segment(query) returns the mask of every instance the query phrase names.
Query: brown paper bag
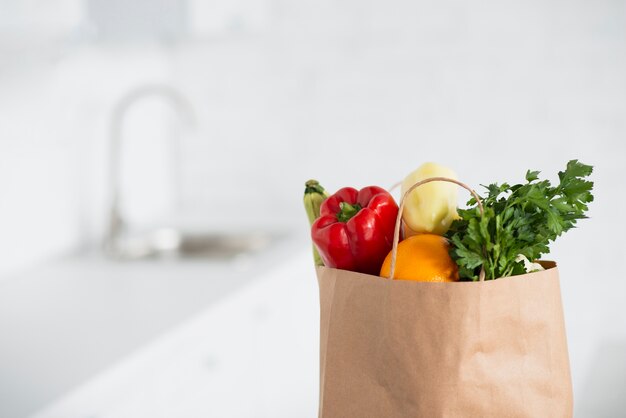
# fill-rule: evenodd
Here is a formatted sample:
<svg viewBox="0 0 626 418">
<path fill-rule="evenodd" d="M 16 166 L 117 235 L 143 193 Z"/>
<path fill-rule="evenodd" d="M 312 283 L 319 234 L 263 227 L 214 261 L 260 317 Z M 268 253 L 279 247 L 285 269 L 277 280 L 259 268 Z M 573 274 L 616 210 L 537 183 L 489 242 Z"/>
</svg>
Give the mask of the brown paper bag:
<svg viewBox="0 0 626 418">
<path fill-rule="evenodd" d="M 321 308 L 320 387 L 319 418 L 456 417 L 504 417 L 555 418 L 572 417 L 573 401 L 568 354 L 557 267 L 553 262 L 544 262 L 545 271 L 488 281 L 472 282 L 437 283 L 391 280 L 370 275 L 324 267 L 317 267 Z"/>
<path fill-rule="evenodd" d="M 322 267 L 317 268 L 321 308 L 320 391 L 319 418 L 448 417 L 503 417 L 555 418 L 572 416 L 573 398 L 557 267 L 553 266 L 544 271 L 484 282 L 432 283 L 389 280 L 369 275 Z"/>
</svg>

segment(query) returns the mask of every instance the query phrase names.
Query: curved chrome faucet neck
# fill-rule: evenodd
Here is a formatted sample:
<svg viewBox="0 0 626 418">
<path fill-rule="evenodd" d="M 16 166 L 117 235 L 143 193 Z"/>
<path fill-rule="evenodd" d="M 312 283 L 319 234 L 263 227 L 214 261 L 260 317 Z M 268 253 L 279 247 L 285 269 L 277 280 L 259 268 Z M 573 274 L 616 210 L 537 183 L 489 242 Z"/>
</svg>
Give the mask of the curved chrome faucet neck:
<svg viewBox="0 0 626 418">
<path fill-rule="evenodd" d="M 184 95 L 171 86 L 159 84 L 148 84 L 132 90 L 122 97 L 115 105 L 112 111 L 109 136 L 110 140 L 109 159 L 109 194 L 110 204 L 108 214 L 107 228 L 104 239 L 104 251 L 113 256 L 121 256 L 118 246 L 118 240 L 125 226 L 125 222 L 120 210 L 121 204 L 121 183 L 123 132 L 128 111 L 139 102 L 150 97 L 158 97 L 170 103 L 179 116 L 181 120 L 188 129 L 195 128 L 196 120 L 191 103 Z"/>
</svg>

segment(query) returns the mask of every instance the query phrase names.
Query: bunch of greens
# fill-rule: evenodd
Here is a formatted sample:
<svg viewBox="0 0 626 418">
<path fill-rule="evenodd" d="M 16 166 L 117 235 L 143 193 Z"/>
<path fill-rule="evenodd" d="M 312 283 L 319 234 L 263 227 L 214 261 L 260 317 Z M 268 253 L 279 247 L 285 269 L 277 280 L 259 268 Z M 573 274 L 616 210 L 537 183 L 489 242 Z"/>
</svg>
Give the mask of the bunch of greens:
<svg viewBox="0 0 626 418">
<path fill-rule="evenodd" d="M 506 183 L 486 185 L 488 196 L 480 199 L 485 210 L 482 216 L 477 206 L 459 212 L 461 219 L 454 221 L 446 235 L 453 244 L 449 253 L 459 266 L 459 274 L 462 279 L 477 280 L 480 268 L 484 267 L 486 275 L 484 279 L 492 279 L 526 273 L 524 265 L 517 256 L 522 255 L 532 261 L 549 252 L 548 245 L 564 232 L 574 227 L 578 219 L 586 218 L 587 204 L 593 200 L 592 190 L 594 182 L 584 179 L 592 173 L 593 167 L 571 159 L 564 172 L 558 172 L 559 184 L 553 187 L 548 180 L 538 180 L 539 171 L 527 171 L 525 184 L 510 185 Z M 476 205 L 476 201 L 473 197 L 468 203 L 469 206 Z"/>
</svg>

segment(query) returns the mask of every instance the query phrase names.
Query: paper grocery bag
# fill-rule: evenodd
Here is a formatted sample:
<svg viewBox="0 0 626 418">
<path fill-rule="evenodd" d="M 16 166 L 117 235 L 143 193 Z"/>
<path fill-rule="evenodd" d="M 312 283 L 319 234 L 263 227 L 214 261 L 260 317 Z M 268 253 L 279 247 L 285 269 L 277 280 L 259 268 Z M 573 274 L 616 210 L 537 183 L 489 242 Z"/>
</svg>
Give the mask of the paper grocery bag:
<svg viewBox="0 0 626 418">
<path fill-rule="evenodd" d="M 317 267 L 321 308 L 320 393 L 319 418 L 450 417 L 503 417 L 555 418 L 572 416 L 573 402 L 569 363 L 557 267 L 552 262 L 545 271 L 481 282 L 436 283 L 395 280 L 325 267 Z"/>
</svg>

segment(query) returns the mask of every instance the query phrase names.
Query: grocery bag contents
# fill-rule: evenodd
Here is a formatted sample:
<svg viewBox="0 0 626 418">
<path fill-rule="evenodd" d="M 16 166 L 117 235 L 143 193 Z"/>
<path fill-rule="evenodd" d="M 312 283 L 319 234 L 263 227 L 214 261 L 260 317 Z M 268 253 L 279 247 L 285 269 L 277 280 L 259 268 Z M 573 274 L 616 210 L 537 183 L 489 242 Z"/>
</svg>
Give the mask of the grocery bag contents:
<svg viewBox="0 0 626 418">
<path fill-rule="evenodd" d="M 405 234 L 411 236 L 417 233 L 432 233 L 442 235 L 448 230 L 453 220 L 458 219 L 457 208 L 457 200 L 458 188 L 455 184 L 444 182 L 431 182 L 415 189 L 406 197 L 406 201 L 402 216 L 403 221 L 406 225 Z M 456 174 L 450 169 L 435 163 L 430 162 L 422 165 L 406 177 L 402 183 L 401 193 L 403 197 L 409 188 L 420 181 L 434 177 L 444 177 L 457 180 Z"/>
<path fill-rule="evenodd" d="M 494 183 L 487 186 L 487 197 L 481 199 L 484 209 L 483 215 L 475 208 L 459 210 L 460 220 L 455 221 L 446 235 L 452 242 L 451 256 L 458 263 L 460 276 L 465 279 L 477 280 L 480 269 L 484 268 L 486 280 L 528 273 L 523 257 L 531 263 L 550 251 L 548 245 L 563 233 L 574 227 L 578 219 L 586 218 L 587 204 L 593 200 L 592 190 L 593 182 L 585 179 L 592 174 L 592 166 L 573 160 L 568 162 L 566 170 L 558 173 L 559 184 L 552 186 L 549 180 L 539 180 L 539 171 L 527 171 L 526 182 L 522 184 Z M 475 203 L 472 199 L 469 204 Z"/>
<path fill-rule="evenodd" d="M 329 195 L 317 180 L 311 179 L 305 183 L 305 190 L 303 199 L 306 212 L 309 222 L 310 227 L 320 215 L 320 208 L 322 203 Z M 313 245 L 313 253 L 315 265 L 324 265 L 324 264 L 314 244 Z"/>
<path fill-rule="evenodd" d="M 379 273 L 382 263 L 392 246 L 395 223 L 398 212 L 398 207 L 392 196 L 383 188 L 375 186 L 369 186 L 359 190 L 349 187 L 343 188 L 322 202 L 320 209 L 320 216 L 313 224 L 311 228 L 312 239 L 320 254 L 325 266 L 375 275 Z"/>
<path fill-rule="evenodd" d="M 393 271 L 393 279 L 418 281 L 447 282 L 466 280 L 493 279 L 538 271 L 544 268 L 536 261 L 549 252 L 548 245 L 564 232 L 574 227 L 579 219 L 585 218 L 589 202 L 593 201 L 593 182 L 588 179 L 594 168 L 572 159 L 564 171 L 558 173 L 559 183 L 553 187 L 549 180 L 540 180 L 538 171 L 527 171 L 524 184 L 493 183 L 486 187 L 486 198 L 476 194 L 469 200 L 467 209 L 457 209 L 457 184 L 468 187 L 456 180 L 456 174 L 450 169 L 432 162 L 424 164 L 407 176 L 402 183 L 402 196 L 405 200 L 402 215 L 398 216 L 398 206 L 391 195 L 381 187 L 371 186 L 358 190 L 346 187 L 329 197 L 317 181 L 311 180 L 305 185 L 305 205 L 311 224 L 311 238 L 322 260 L 316 259 L 316 264 L 334 268 L 359 272 L 387 278 Z M 392 248 L 396 217 L 402 220 L 404 235 L 398 244 L 394 267 L 392 261 Z M 418 182 L 433 179 L 413 188 Z"/>
<path fill-rule="evenodd" d="M 449 254 L 449 243 L 447 239 L 439 235 L 431 234 L 419 234 L 401 241 L 398 246 L 393 279 L 419 281 L 442 282 L 459 281 L 458 267 Z M 390 273 L 392 253 L 390 252 L 384 260 L 380 273 L 380 277 L 389 277 Z"/>
</svg>

